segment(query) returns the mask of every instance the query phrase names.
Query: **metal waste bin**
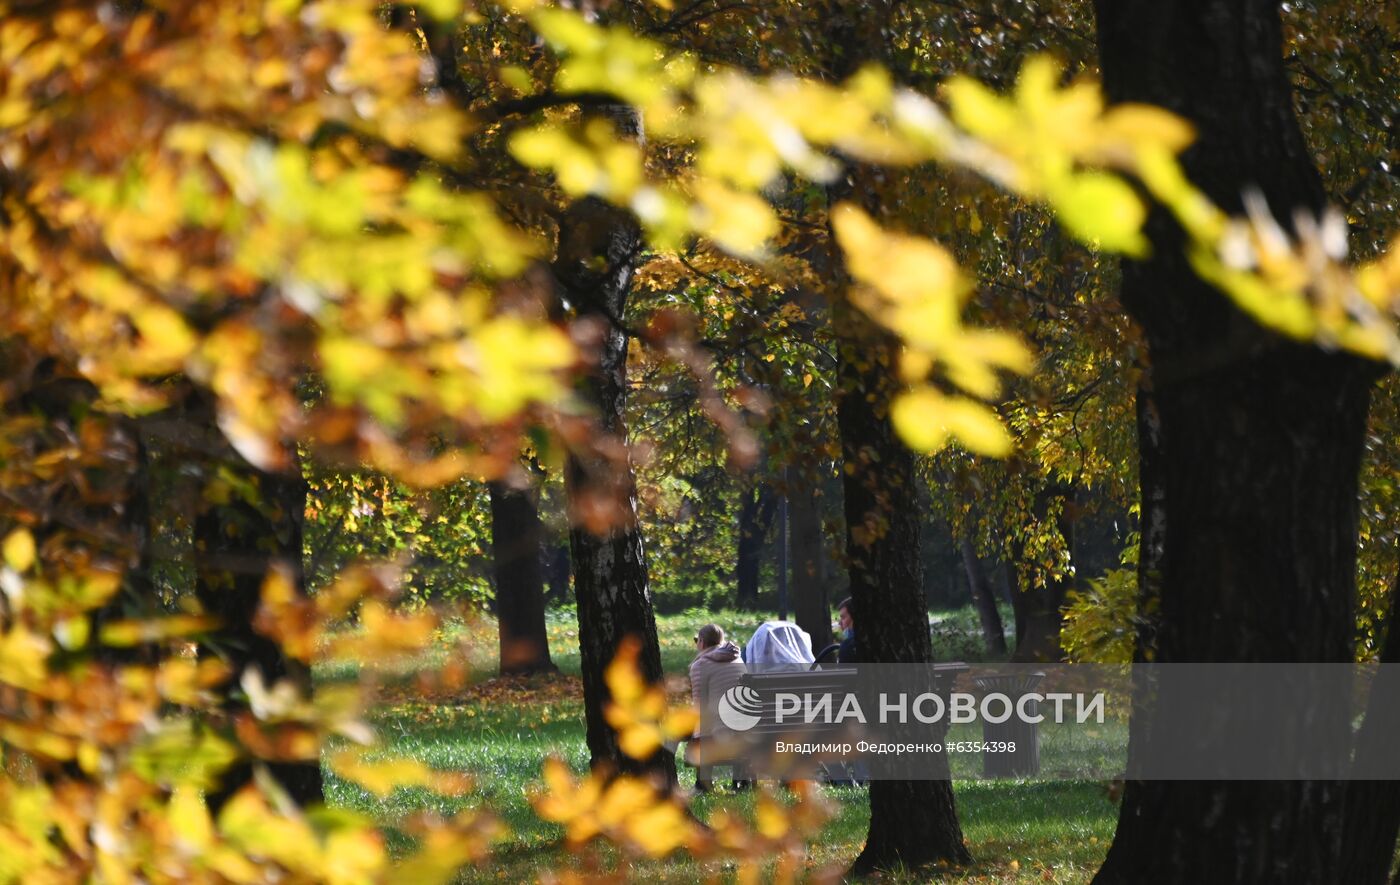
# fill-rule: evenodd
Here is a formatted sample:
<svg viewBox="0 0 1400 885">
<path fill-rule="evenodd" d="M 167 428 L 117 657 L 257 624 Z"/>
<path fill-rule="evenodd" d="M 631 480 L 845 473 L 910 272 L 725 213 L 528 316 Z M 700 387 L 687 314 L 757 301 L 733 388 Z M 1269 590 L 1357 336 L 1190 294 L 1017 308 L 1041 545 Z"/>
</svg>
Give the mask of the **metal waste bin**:
<svg viewBox="0 0 1400 885">
<path fill-rule="evenodd" d="M 1045 676 L 1042 672 L 1007 675 L 987 675 L 974 677 L 973 682 L 980 695 L 1003 694 L 1011 700 L 1012 714 L 1006 721 L 997 723 L 983 720 L 982 729 L 984 742 L 1011 742 L 1016 746 L 1013 752 L 982 752 L 984 778 L 1024 777 L 1036 775 L 1039 770 L 1039 735 L 1037 722 L 1023 722 L 1016 714 L 1021 696 L 1033 691 Z M 1027 702 L 1025 713 L 1031 716 L 1038 716 L 1039 700 Z"/>
</svg>

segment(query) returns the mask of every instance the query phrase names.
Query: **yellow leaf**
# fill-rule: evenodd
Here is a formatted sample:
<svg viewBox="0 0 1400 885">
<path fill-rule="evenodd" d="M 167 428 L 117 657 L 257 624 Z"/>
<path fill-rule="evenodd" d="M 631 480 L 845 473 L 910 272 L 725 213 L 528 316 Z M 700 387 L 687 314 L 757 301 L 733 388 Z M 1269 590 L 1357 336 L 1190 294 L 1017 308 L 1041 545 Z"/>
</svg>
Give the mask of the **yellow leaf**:
<svg viewBox="0 0 1400 885">
<path fill-rule="evenodd" d="M 1017 124 L 1015 109 L 1011 102 L 1002 98 L 977 80 L 966 76 L 955 76 L 944 85 L 944 93 L 948 101 L 951 114 L 957 125 L 972 134 L 993 142 L 999 141 L 1015 131 Z"/>
<path fill-rule="evenodd" d="M 287 82 L 289 78 L 289 66 L 283 58 L 274 57 L 263 60 L 254 67 L 252 78 L 254 85 L 265 89 L 279 86 Z"/>
<path fill-rule="evenodd" d="M 1052 190 L 1049 197 L 1059 219 L 1069 231 L 1082 241 L 1107 251 L 1142 257 L 1148 252 L 1148 243 L 1141 231 L 1147 215 L 1145 206 L 1127 183 L 1111 174 L 1099 172 L 1089 172 L 1071 176 Z"/>
<path fill-rule="evenodd" d="M 699 723 L 699 712 L 692 706 L 669 712 L 662 723 L 662 731 L 669 737 L 673 739 L 685 738 L 694 733 Z"/>
<path fill-rule="evenodd" d="M 416 5 L 424 9 L 430 17 L 442 22 L 447 22 L 459 14 L 461 10 L 461 0 L 421 0 Z"/>
<path fill-rule="evenodd" d="M 1112 107 L 1104 116 L 1101 124 L 1105 134 L 1134 146 L 1155 146 L 1175 154 L 1186 148 L 1194 138 L 1194 130 L 1188 122 L 1172 113 L 1151 105 L 1126 103 Z"/>
<path fill-rule="evenodd" d="M 620 749 L 629 757 L 640 760 L 649 758 L 661 744 L 660 735 L 654 727 L 634 726 L 620 733 L 618 739 Z"/>
<path fill-rule="evenodd" d="M 944 418 L 949 432 L 959 440 L 969 451 L 993 457 L 1004 457 L 1010 453 L 1013 447 L 1013 440 L 997 416 L 989 407 L 969 399 L 959 398 L 948 398 L 944 408 Z"/>
<path fill-rule="evenodd" d="M 914 450 L 931 453 L 943 448 L 948 438 L 948 431 L 942 417 L 944 398 L 931 387 L 921 386 L 900 395 L 891 405 L 891 420 L 901 439 Z"/>
<path fill-rule="evenodd" d="M 885 231 L 863 211 L 849 203 L 841 203 L 832 212 L 832 225 L 845 256 L 849 270 L 854 278 L 873 287 L 894 302 L 922 302 L 932 298 L 945 300 L 963 294 L 969 288 L 950 253 L 938 244 L 926 239 Z M 894 328 L 902 334 L 907 330 Z"/>
<path fill-rule="evenodd" d="M 212 836 L 213 824 L 203 799 L 197 790 L 187 785 L 181 785 L 174 790 L 168 808 L 168 814 L 171 826 L 181 847 L 193 855 L 202 854 L 208 847 Z"/>
<path fill-rule="evenodd" d="M 381 834 L 374 830 L 346 827 L 333 832 L 327 837 L 322 862 L 316 871 L 330 885 L 348 885 L 373 881 L 386 865 L 388 858 Z"/>
<path fill-rule="evenodd" d="M 206 632 L 219 625 L 218 619 L 209 616 L 191 615 L 172 615 L 145 620 L 127 619 L 110 622 L 102 625 L 98 640 L 103 644 L 115 647 L 125 647 Z"/>
<path fill-rule="evenodd" d="M 663 857 L 683 845 L 691 831 L 684 813 L 676 804 L 664 801 L 638 811 L 627 819 L 627 832 L 643 851 L 652 857 Z"/>
<path fill-rule="evenodd" d="M 17 572 L 26 572 L 33 564 L 36 557 L 36 546 L 32 535 L 26 528 L 17 528 L 8 534 L 3 543 L 3 557 L 6 564 Z"/>
<path fill-rule="evenodd" d="M 776 215 L 766 201 L 754 195 L 740 192 L 708 179 L 703 179 L 696 183 L 694 189 L 700 211 L 696 220 L 696 228 L 727 251 L 742 257 L 759 256 L 766 242 L 778 233 L 779 225 Z"/>
<path fill-rule="evenodd" d="M 503 83 L 518 92 L 527 94 L 533 91 L 534 85 L 530 73 L 522 67 L 515 65 L 506 65 L 499 68 L 498 72 Z"/>
<path fill-rule="evenodd" d="M 783 808 L 777 803 L 767 796 L 761 796 L 755 808 L 755 820 L 758 831 L 764 836 L 771 839 L 781 838 L 789 830 L 789 822 Z"/>
<path fill-rule="evenodd" d="M 930 386 L 919 386 L 900 395 L 891 406 L 891 419 L 897 431 L 906 444 L 918 451 L 931 452 L 941 449 L 953 436 L 972 452 L 995 457 L 1003 457 L 1011 452 L 1013 445 L 1011 437 L 993 411 L 986 406 L 969 399 L 945 396 Z"/>
<path fill-rule="evenodd" d="M 531 16 L 531 20 L 540 36 L 557 48 L 577 53 L 586 53 L 599 50 L 607 43 L 603 29 L 586 21 L 583 17 L 571 11 L 560 9 L 543 9 Z"/>
<path fill-rule="evenodd" d="M 395 757 L 368 762 L 359 750 L 347 750 L 337 754 L 331 761 L 332 768 L 343 777 L 358 783 L 381 799 L 385 798 L 399 787 L 421 787 L 445 795 L 460 795 L 468 784 L 464 779 L 451 773 L 434 770 L 421 762 L 407 757 Z"/>
<path fill-rule="evenodd" d="M 132 319 L 141 336 L 139 353 L 142 371 L 152 372 L 178 367 L 185 357 L 189 355 L 197 343 L 196 337 L 179 314 L 162 306 L 150 305 L 133 312 Z"/>
<path fill-rule="evenodd" d="M 0 681 L 17 687 L 32 690 L 42 686 L 47 679 L 46 660 L 51 648 L 46 638 L 27 629 L 22 625 L 17 625 L 0 635 Z"/>
<path fill-rule="evenodd" d="M 649 686 L 642 675 L 637 662 L 641 649 L 640 642 L 631 636 L 627 636 L 620 645 L 618 650 L 605 672 L 605 681 L 614 702 L 624 707 L 633 706 L 642 696 Z"/>
</svg>

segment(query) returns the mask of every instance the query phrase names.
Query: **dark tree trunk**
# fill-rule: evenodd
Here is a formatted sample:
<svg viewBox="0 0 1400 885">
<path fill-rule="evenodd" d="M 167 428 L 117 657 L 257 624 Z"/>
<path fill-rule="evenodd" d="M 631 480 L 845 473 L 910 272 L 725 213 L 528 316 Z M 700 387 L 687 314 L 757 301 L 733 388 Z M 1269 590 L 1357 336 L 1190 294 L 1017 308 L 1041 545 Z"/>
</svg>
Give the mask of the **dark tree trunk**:
<svg viewBox="0 0 1400 885">
<path fill-rule="evenodd" d="M 121 591 L 108 602 L 91 613 L 92 635 L 99 636 L 104 624 L 130 617 L 151 617 L 158 613 L 160 604 L 155 595 L 151 546 L 151 472 L 150 453 L 140 433 L 138 422 L 128 418 L 113 417 L 108 419 L 116 441 L 129 442 L 132 464 L 117 473 L 126 477 L 126 488 L 120 505 L 114 508 L 130 546 Z M 95 654 L 100 660 L 113 665 L 156 664 L 160 650 L 151 643 L 127 647 L 95 646 Z"/>
<path fill-rule="evenodd" d="M 571 453 L 566 470 L 566 487 L 572 513 L 571 549 L 578 614 L 587 739 L 592 764 L 630 771 L 652 770 L 672 784 L 677 780 L 673 754 L 663 749 L 647 760 L 632 760 L 619 749 L 616 734 L 604 717 L 609 696 L 603 674 L 626 637 L 633 637 L 641 646 L 639 663 L 644 679 L 658 684 L 663 677 L 645 555 L 637 517 L 635 479 L 626 453 L 609 456 L 605 444 L 593 451 Z M 641 237 L 637 223 L 629 214 L 592 197 L 573 205 L 560 221 L 559 252 L 554 268 L 563 299 L 574 308 L 579 319 L 596 325 L 600 341 L 597 362 L 582 384 L 580 396 L 597 413 L 600 434 L 625 444 L 624 408 L 628 338 L 621 327 Z"/>
<path fill-rule="evenodd" d="M 531 489 L 517 489 L 504 482 L 496 481 L 489 484 L 493 546 L 493 571 L 495 586 L 495 605 L 499 630 L 499 665 L 502 676 L 554 671 L 548 646 L 541 558 L 542 527 L 534 493 Z"/>
<path fill-rule="evenodd" d="M 1388 880 L 1395 855 L 1397 836 L 1400 831 L 1400 781 L 1352 780 L 1346 786 L 1341 862 L 1337 875 L 1331 881 L 1337 885 L 1384 885 Z M 1393 672 L 1400 658 L 1400 575 L 1391 586 L 1386 635 L 1380 659 L 1383 667 L 1373 682 L 1364 720 L 1356 739 L 1355 764 L 1358 769 L 1365 769 L 1396 753 L 1396 735 L 1400 733 L 1400 673 Z"/>
<path fill-rule="evenodd" d="M 1013 560 L 1009 559 L 1003 563 L 1003 591 L 1012 608 L 1014 624 L 1016 650 L 1018 653 L 1023 644 L 1026 632 L 1027 618 L 1025 595 L 1020 586 L 1019 576 L 1017 566 Z"/>
<path fill-rule="evenodd" d="M 878 663 L 927 663 L 933 658 L 922 572 L 918 491 L 913 455 L 895 435 L 888 408 L 899 387 L 896 369 L 899 345 L 853 305 L 843 291 L 833 302 L 832 323 L 838 342 L 837 420 L 841 445 L 847 561 L 859 660 Z M 870 817 L 866 843 L 850 872 L 857 874 L 944 862 L 970 862 L 958 820 L 951 779 L 934 780 L 875 780 L 869 785 Z M 886 33 L 896 5 L 888 0 L 831 0 L 825 40 L 829 54 L 825 72 L 832 81 L 843 81 L 866 62 L 880 61 L 890 45 Z M 827 189 L 830 205 L 854 198 L 878 217 L 880 177 L 857 165 Z M 833 234 L 830 260 L 832 288 L 839 291 L 851 283 Z"/>
<path fill-rule="evenodd" d="M 739 516 L 736 564 L 736 606 L 744 610 L 757 610 L 761 566 L 765 547 L 772 532 L 778 499 L 770 485 L 757 484 L 746 492 Z"/>
<path fill-rule="evenodd" d="M 811 635 L 814 651 L 819 651 L 832 642 L 832 611 L 827 589 L 827 574 L 822 535 L 822 499 L 817 493 L 821 487 L 818 481 L 805 475 L 800 468 L 794 466 L 787 469 L 791 550 L 790 565 L 795 617 L 798 626 Z"/>
<path fill-rule="evenodd" d="M 975 551 L 971 538 L 965 533 L 959 537 L 960 551 L 974 604 L 977 610 L 984 639 L 989 653 L 998 656 L 1005 656 L 1007 652 L 1004 629 L 994 593 Z"/>
<path fill-rule="evenodd" d="M 1122 300 L 1145 330 L 1151 358 L 1138 399 L 1143 525 L 1140 590 L 1157 601 L 1157 617 L 1143 626 L 1138 653 L 1160 662 L 1344 662 L 1352 657 L 1358 470 L 1373 368 L 1350 358 L 1279 338 L 1261 329 L 1191 272 L 1179 232 L 1159 210 L 1149 223 L 1154 255 L 1146 262 L 1124 262 Z M 1110 99 L 1161 104 L 1192 121 L 1199 137 L 1185 158 L 1189 177 L 1228 211 L 1240 211 L 1242 189 L 1256 185 L 1285 222 L 1295 209 L 1318 210 L 1323 193 L 1293 114 L 1276 5 L 1262 0 L 1098 0 L 1097 8 L 1102 67 Z M 1114 840 L 1096 884 L 1329 882 L 1340 865 L 1342 790 L 1338 782 L 1128 782 Z M 1349 717 L 1301 714 L 1284 729 L 1335 728 L 1344 740 Z M 1135 709 L 1134 742 L 1155 729 L 1148 709 Z"/>
<path fill-rule="evenodd" d="M 570 596 L 570 589 L 571 568 L 569 548 L 566 538 L 564 543 L 556 544 L 551 541 L 547 543 L 542 553 L 545 563 L 544 567 L 547 577 L 549 604 L 565 604 Z"/>
<path fill-rule="evenodd" d="M 6 418 L 41 416 L 42 421 L 10 442 L 12 449 L 5 463 L 11 468 L 4 511 L 0 513 L 0 537 L 20 525 L 30 530 L 40 554 L 56 562 L 91 560 L 122 572 L 120 591 L 88 614 L 92 636 L 98 637 L 104 624 L 130 617 L 148 617 L 160 611 L 152 590 L 152 564 L 150 540 L 150 459 L 136 419 L 102 412 L 97 408 L 99 392 L 91 382 L 51 358 L 42 357 L 17 338 L 0 340 L 0 405 Z M 106 664 L 155 663 L 155 647 L 148 645 L 116 647 L 93 643 L 92 654 Z M 80 460 L 75 457 L 72 440 L 85 439 L 88 454 Z M 0 623 L 10 609 L 0 603 Z"/>
<path fill-rule="evenodd" d="M 1063 622 L 1063 608 L 1068 592 L 1074 585 L 1074 527 L 1071 515 L 1072 492 L 1067 486 L 1053 485 L 1036 496 L 1037 518 L 1043 521 L 1050 519 L 1053 511 L 1056 529 L 1062 536 L 1066 550 L 1071 552 L 1069 567 L 1063 576 L 1047 575 L 1043 585 L 1022 587 L 1019 592 L 1021 607 L 1019 611 L 1020 633 L 1012 661 L 1019 663 L 1060 662 L 1065 657 L 1059 637 Z"/>
<path fill-rule="evenodd" d="M 1050 580 L 1045 586 L 1027 588 L 1021 592 L 1022 613 L 1021 635 L 1011 660 L 1018 663 L 1049 663 L 1063 661 L 1064 654 L 1059 635 L 1062 624 L 1062 609 L 1070 584 L 1067 578 Z"/>
<path fill-rule="evenodd" d="M 933 658 L 923 591 L 916 478 L 913 455 L 896 436 L 887 409 L 897 384 L 894 369 L 897 346 L 850 305 L 838 305 L 835 314 L 840 341 L 838 420 L 845 466 L 844 488 L 851 595 L 855 609 L 857 646 L 862 661 L 885 663 L 924 663 Z M 964 845 L 950 780 L 895 781 L 878 779 L 869 784 L 871 815 L 866 845 L 852 868 L 856 874 L 901 866 L 916 867 L 939 861 L 966 862 L 971 859 Z"/>
<path fill-rule="evenodd" d="M 230 667 L 231 677 L 225 689 L 223 709 L 232 718 L 250 715 L 247 702 L 236 697 L 234 689 L 249 669 L 257 669 L 266 688 L 287 679 L 309 695 L 311 685 L 309 667 L 285 655 L 278 643 L 255 630 L 252 624 L 260 603 L 263 583 L 269 573 L 277 569 L 298 593 L 305 593 L 303 562 L 303 526 L 307 486 L 300 473 L 265 473 L 231 455 L 206 484 L 202 505 L 193 525 L 196 594 L 205 612 L 220 619 L 221 626 L 201 647 L 201 654 L 217 654 Z M 295 802 L 303 806 L 324 800 L 319 759 L 278 761 L 268 765 L 271 773 Z M 253 778 L 252 765 L 240 762 L 227 771 L 219 788 L 207 797 L 211 810 L 219 807 Z"/>
</svg>

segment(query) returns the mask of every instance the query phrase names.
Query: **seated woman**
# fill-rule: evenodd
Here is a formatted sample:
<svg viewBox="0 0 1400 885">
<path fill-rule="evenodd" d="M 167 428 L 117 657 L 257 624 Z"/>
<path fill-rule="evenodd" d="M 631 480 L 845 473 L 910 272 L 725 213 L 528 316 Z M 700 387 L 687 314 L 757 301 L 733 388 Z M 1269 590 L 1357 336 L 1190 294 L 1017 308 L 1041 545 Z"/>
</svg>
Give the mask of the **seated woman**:
<svg viewBox="0 0 1400 885">
<path fill-rule="evenodd" d="M 722 762 L 722 738 L 728 730 L 718 718 L 717 706 L 724 693 L 737 684 L 746 671 L 738 646 L 726 640 L 723 629 L 713 623 L 699 629 L 696 637 L 697 653 L 689 668 L 693 701 L 700 714 L 700 723 L 687 749 L 686 759 L 697 767 L 696 789 L 704 793 L 711 788 L 711 763 Z"/>
</svg>

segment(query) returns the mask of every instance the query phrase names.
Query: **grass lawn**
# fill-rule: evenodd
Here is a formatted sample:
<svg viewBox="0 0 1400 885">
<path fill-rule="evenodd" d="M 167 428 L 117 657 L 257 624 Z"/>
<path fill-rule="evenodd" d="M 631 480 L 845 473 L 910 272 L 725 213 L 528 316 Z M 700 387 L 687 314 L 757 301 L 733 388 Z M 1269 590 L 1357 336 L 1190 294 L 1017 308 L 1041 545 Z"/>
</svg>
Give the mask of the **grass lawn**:
<svg viewBox="0 0 1400 885">
<path fill-rule="evenodd" d="M 362 675 L 377 681 L 379 703 L 370 717 L 391 751 L 417 758 L 434 767 L 472 773 L 477 789 L 464 799 L 446 798 L 417 789 L 399 789 L 385 801 L 327 772 L 329 802 L 366 813 L 390 827 L 391 847 L 404 849 L 408 840 L 391 827 L 412 812 L 431 809 L 450 814 L 464 807 L 488 806 L 510 829 L 488 865 L 464 871 L 462 881 L 531 882 L 546 870 L 570 866 L 574 861 L 562 844 L 560 828 L 533 817 L 525 791 L 540 780 L 541 765 L 548 754 L 562 757 L 579 771 L 586 765 L 576 624 L 570 611 L 550 615 L 550 643 L 560 675 L 525 679 L 492 679 L 496 641 L 493 622 L 452 624 L 422 659 L 362 673 L 347 665 L 317 667 L 317 681 L 337 681 Z M 1117 812 L 1102 781 L 956 781 L 955 790 L 964 832 L 975 861 L 971 867 L 939 875 L 935 880 L 998 883 L 1086 883 L 1103 859 Z M 694 629 L 706 620 L 715 620 L 745 639 L 761 619 L 745 612 L 663 616 L 658 623 L 669 692 L 678 700 L 687 695 L 686 670 L 693 653 Z M 869 816 L 864 789 L 822 787 L 823 795 L 834 803 L 836 814 L 810 850 L 812 864 L 844 866 L 859 853 Z M 637 879 L 684 882 L 701 880 L 716 871 L 680 858 L 631 868 Z M 466 686 L 449 688 L 414 675 L 420 668 L 435 667 L 455 658 L 467 664 L 475 676 Z M 720 806 L 752 814 L 752 794 L 700 797 L 694 807 L 701 819 Z M 959 613 L 944 613 L 934 636 L 960 639 L 952 626 L 965 618 Z M 694 772 L 683 768 L 682 784 L 690 785 Z"/>
</svg>

